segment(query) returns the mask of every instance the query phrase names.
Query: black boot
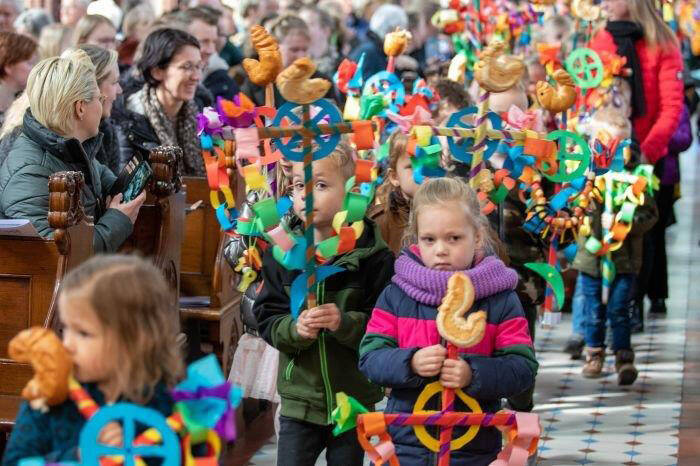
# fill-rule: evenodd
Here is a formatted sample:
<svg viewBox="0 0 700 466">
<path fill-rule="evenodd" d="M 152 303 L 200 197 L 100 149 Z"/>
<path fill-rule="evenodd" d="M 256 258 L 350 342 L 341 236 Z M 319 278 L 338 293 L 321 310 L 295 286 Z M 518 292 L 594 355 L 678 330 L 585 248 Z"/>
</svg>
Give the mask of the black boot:
<svg viewBox="0 0 700 466">
<path fill-rule="evenodd" d="M 615 354 L 615 368 L 618 375 L 618 385 L 624 386 L 632 384 L 637 378 L 638 372 L 634 364 L 634 360 L 635 356 L 633 350 L 618 350 Z"/>
<path fill-rule="evenodd" d="M 655 314 L 666 314 L 667 310 L 664 299 L 657 298 L 653 299 L 652 300 L 652 301 L 650 309 L 650 313 Z"/>
</svg>

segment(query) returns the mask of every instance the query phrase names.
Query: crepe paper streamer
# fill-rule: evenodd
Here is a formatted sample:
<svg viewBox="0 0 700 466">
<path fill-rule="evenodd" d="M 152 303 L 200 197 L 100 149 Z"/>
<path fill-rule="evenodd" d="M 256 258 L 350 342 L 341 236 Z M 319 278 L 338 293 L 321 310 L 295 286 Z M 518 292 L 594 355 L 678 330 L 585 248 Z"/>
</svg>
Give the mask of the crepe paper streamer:
<svg viewBox="0 0 700 466">
<path fill-rule="evenodd" d="M 291 286 L 290 293 L 290 308 L 293 319 L 297 319 L 306 298 L 309 294 L 309 288 L 312 287 L 315 296 L 315 287 L 321 282 L 330 276 L 346 270 L 341 267 L 332 266 L 320 266 L 315 269 L 314 281 L 310 283 L 308 272 L 305 271 L 294 279 Z M 315 303 L 313 306 L 307 302 L 308 308 L 315 307 Z"/>
<path fill-rule="evenodd" d="M 375 144 L 374 129 L 371 121 L 356 121 L 351 124 L 353 130 L 351 134 L 353 143 L 354 143 L 357 150 L 369 150 L 375 148 Z"/>
<path fill-rule="evenodd" d="M 206 430 L 211 429 L 215 430 L 219 436 L 228 441 L 235 440 L 235 430 L 234 409 L 239 405 L 242 398 L 242 391 L 240 387 L 234 386 L 224 377 L 215 355 L 211 354 L 189 365 L 187 369 L 187 377 L 174 388 L 172 392 L 173 399 L 176 403 L 176 411 L 181 414 L 184 421 L 186 430 L 198 441 L 204 440 L 201 436 Z"/>
<path fill-rule="evenodd" d="M 466 436 L 482 427 L 495 427 L 504 432 L 507 441 L 504 447 L 503 454 L 499 456 L 500 463 L 491 463 L 500 465 L 513 464 L 523 464 L 528 456 L 536 453 L 538 440 L 541 433 L 538 414 L 502 411 L 497 413 L 489 413 L 475 412 L 471 413 L 424 411 L 416 411 L 410 414 L 374 412 L 359 414 L 356 422 L 359 442 L 374 464 L 383 464 L 398 465 L 393 444 L 388 434 L 388 426 L 416 426 L 420 427 L 431 426 L 449 427 L 456 426 L 471 426 L 463 437 L 452 442 L 451 449 L 459 449 Z M 428 435 L 426 442 L 436 447 L 433 451 L 437 451 L 438 441 Z M 379 442 L 373 445 L 369 440 L 373 437 L 379 437 Z M 437 385 L 436 389 L 440 391 L 439 381 L 429 385 Z M 505 462 L 509 459 L 513 462 Z"/>
<path fill-rule="evenodd" d="M 386 113 L 387 118 L 398 126 L 398 127 L 404 134 L 408 134 L 412 129 L 419 125 L 428 125 L 432 124 L 432 116 L 430 112 L 422 107 L 417 107 L 413 113 L 409 115 L 403 115 L 388 111 Z"/>
<path fill-rule="evenodd" d="M 360 119 L 360 110 L 361 112 L 360 103 L 360 97 L 351 95 L 347 96 L 345 105 L 343 111 L 343 119 L 349 121 L 354 121 Z"/>
<path fill-rule="evenodd" d="M 564 283 L 561 274 L 554 265 L 542 263 L 535 263 L 532 262 L 524 264 L 524 266 L 541 276 L 551 287 L 557 300 L 557 304 L 559 309 L 563 308 L 565 301 Z"/>
<path fill-rule="evenodd" d="M 137 461 L 137 457 L 161 458 L 163 466 L 178 466 L 180 462 L 180 443 L 176 434 L 168 425 L 165 418 L 158 412 L 152 409 L 127 403 L 117 403 L 112 405 L 104 406 L 88 421 L 81 431 L 79 443 L 82 463 L 92 465 L 123 464 L 130 466 L 143 463 Z M 114 447 L 101 444 L 97 442 L 98 437 L 103 428 L 111 422 L 117 422 L 122 426 L 123 434 L 123 447 Z M 145 426 L 159 432 L 161 445 L 137 445 L 135 437 L 137 424 Z"/>
<path fill-rule="evenodd" d="M 558 141 L 558 160 L 559 170 L 554 174 L 550 174 L 544 171 L 543 175 L 553 182 L 566 182 L 581 177 L 589 167 L 591 154 L 589 146 L 581 136 L 573 132 L 562 130 L 556 130 L 547 135 L 548 141 Z M 566 171 L 566 161 L 579 161 L 578 167 L 574 171 L 570 173 Z M 568 144 L 570 139 L 579 150 L 575 152 L 569 152 Z"/>
<path fill-rule="evenodd" d="M 589 89 L 598 87 L 602 82 L 604 75 L 604 68 L 601 60 L 597 53 L 591 49 L 587 48 L 578 48 L 571 52 L 565 61 L 564 65 L 567 71 L 572 77 L 576 85 L 582 89 Z"/>
<path fill-rule="evenodd" d="M 331 417 L 335 425 L 333 432 L 333 436 L 338 436 L 348 431 L 356 428 L 356 424 L 357 416 L 361 414 L 368 413 L 368 410 L 359 402 L 343 392 L 338 392 L 336 395 L 336 407 L 332 412 Z"/>
<path fill-rule="evenodd" d="M 359 120 L 365 120 L 370 119 L 375 116 L 385 116 L 385 110 L 388 105 L 384 96 L 380 94 L 373 95 L 361 95 L 360 101 Z"/>
<path fill-rule="evenodd" d="M 380 71 L 369 78 L 364 85 L 362 94 L 363 96 L 380 94 L 388 102 L 387 109 L 395 113 L 399 113 L 399 108 L 405 104 L 405 89 L 403 84 L 395 74 L 387 71 Z M 385 109 L 378 116 L 386 117 Z"/>
<path fill-rule="evenodd" d="M 182 440 L 183 450 L 183 466 L 215 466 L 219 464 L 218 461 L 221 451 L 221 439 L 214 430 L 208 430 L 206 438 L 203 442 L 194 442 L 190 435 L 186 435 Z M 192 453 L 192 445 L 197 443 L 202 443 L 206 446 L 205 457 L 194 457 Z"/>
</svg>

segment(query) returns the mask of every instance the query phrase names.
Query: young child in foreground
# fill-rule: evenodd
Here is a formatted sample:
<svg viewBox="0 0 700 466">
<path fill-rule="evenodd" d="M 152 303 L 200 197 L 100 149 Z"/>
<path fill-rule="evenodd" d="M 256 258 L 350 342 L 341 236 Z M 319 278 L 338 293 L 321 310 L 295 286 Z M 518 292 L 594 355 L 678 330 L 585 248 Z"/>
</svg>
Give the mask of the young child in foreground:
<svg viewBox="0 0 700 466">
<path fill-rule="evenodd" d="M 73 374 L 99 406 L 120 401 L 127 401 L 140 404 L 156 410 L 167 417 L 172 413 L 173 401 L 167 390 L 175 385 L 183 372 L 183 361 L 176 338 L 177 315 L 171 310 L 172 296 L 161 272 L 149 262 L 133 256 L 115 255 L 100 255 L 92 258 L 69 273 L 63 282 L 58 301 L 58 311 L 63 331 L 63 343 L 74 361 Z M 80 455 L 78 448 L 80 432 L 86 422 L 73 401 L 69 399 L 45 413 L 32 409 L 27 402 L 23 402 L 3 458 L 3 466 L 15 466 L 22 458 L 41 457 L 48 462 L 79 461 Z M 100 433 L 98 442 L 117 447 L 122 444 L 122 428 L 116 423 L 109 423 Z"/>
<path fill-rule="evenodd" d="M 492 255 L 494 247 L 488 221 L 481 213 L 475 192 L 462 182 L 453 178 L 436 178 L 425 181 L 414 196 L 409 229 L 418 242 L 404 250 L 395 265 L 395 275 L 378 300 L 360 347 L 360 370 L 373 382 L 392 389 L 386 412 L 411 412 L 418 396 L 427 384 L 439 380 L 444 387 L 464 389 L 466 394 L 476 399 L 484 412 L 495 412 L 501 409 L 501 399 L 522 393 L 533 385 L 537 366 L 526 320 L 514 289 L 517 282 L 517 274 Z M 488 323 L 483 341 L 460 351 L 458 359 L 446 359 L 447 352 L 436 327 L 437 308 L 445 295 L 449 276 L 458 271 L 466 272 L 475 286 L 475 309 L 486 311 Z M 452 464 L 489 465 L 501 449 L 501 435 L 496 428 L 481 428 L 476 437 L 462 449 L 452 452 Z M 434 454 L 419 442 L 412 427 L 393 427 L 388 428 L 402 466 L 434 464 Z M 435 397 L 426 409 L 439 409 L 439 398 Z M 456 401 L 455 411 L 469 410 L 460 401 Z M 465 428 L 455 428 L 453 439 L 465 433 Z"/>
<path fill-rule="evenodd" d="M 290 312 L 290 285 L 301 272 L 288 270 L 275 260 L 269 248 L 263 259 L 263 285 L 254 307 L 260 335 L 280 352 L 277 386 L 281 399 L 280 429 L 278 441 L 278 465 L 312 465 L 325 447 L 328 465 L 362 465 L 364 453 L 353 430 L 334 438 L 331 413 L 335 406 L 335 393 L 342 391 L 355 398 L 370 409 L 383 397 L 382 389 L 372 383 L 358 371 L 358 348 L 375 302 L 391 277 L 394 258 L 373 222 L 364 219 L 364 230 L 352 251 L 331 258 L 324 264 L 342 267 L 343 271 L 329 277 L 317 286 L 318 306 L 303 310 L 295 321 Z M 346 182 L 355 172 L 352 148 L 342 141 L 332 154 L 313 163 L 314 226 L 316 243 L 333 236 L 332 219 L 342 209 Z M 293 199 L 295 212 L 303 219 L 305 201 L 303 164 L 295 163 L 293 167 Z"/>
</svg>

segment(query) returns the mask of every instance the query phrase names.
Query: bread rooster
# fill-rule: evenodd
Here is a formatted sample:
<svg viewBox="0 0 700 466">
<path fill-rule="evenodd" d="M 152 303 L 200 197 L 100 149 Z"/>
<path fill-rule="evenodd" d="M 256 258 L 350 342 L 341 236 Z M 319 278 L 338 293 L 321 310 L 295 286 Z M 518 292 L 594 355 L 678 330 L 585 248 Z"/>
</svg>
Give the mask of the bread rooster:
<svg viewBox="0 0 700 466">
<path fill-rule="evenodd" d="M 474 66 L 474 76 L 481 88 L 489 92 L 503 92 L 515 86 L 522 77 L 525 69 L 525 66 L 522 60 L 511 55 L 504 54 L 505 44 L 501 41 L 493 41 L 485 48 L 481 54 L 480 59 Z"/>
<path fill-rule="evenodd" d="M 547 110 L 553 113 L 559 113 L 565 111 L 574 104 L 577 95 L 575 85 L 571 76 L 563 69 L 556 70 L 552 76 L 557 85 L 556 91 L 549 83 L 542 81 L 537 82 L 536 87 L 536 96 L 540 105 Z"/>
<path fill-rule="evenodd" d="M 281 53 L 276 39 L 267 32 L 263 26 L 256 25 L 251 28 L 251 41 L 258 54 L 259 60 L 247 58 L 243 60 L 243 66 L 251 81 L 258 86 L 263 87 L 270 83 L 274 82 L 283 67 Z"/>
<path fill-rule="evenodd" d="M 443 338 L 461 348 L 467 348 L 479 343 L 485 335 L 486 323 L 486 311 L 473 312 L 465 319 L 465 315 L 473 305 L 475 295 L 475 291 L 472 283 L 468 276 L 462 273 L 455 273 L 449 278 L 447 292 L 438 310 L 436 321 L 439 333 Z"/>
<path fill-rule="evenodd" d="M 328 80 L 320 78 L 311 78 L 316 69 L 316 65 L 307 57 L 303 57 L 296 60 L 279 74 L 276 79 L 276 85 L 281 95 L 288 101 L 300 104 L 309 104 L 321 98 L 327 93 L 331 86 L 331 84 Z"/>
<path fill-rule="evenodd" d="M 401 55 L 405 50 L 412 39 L 411 32 L 397 28 L 394 32 L 387 33 L 384 40 L 384 51 L 387 56 L 394 57 Z"/>
<path fill-rule="evenodd" d="M 32 327 L 21 332 L 12 339 L 8 346 L 8 354 L 14 361 L 29 363 L 34 371 L 34 376 L 26 385 L 22 392 L 22 397 L 29 401 L 32 408 L 46 412 L 49 406 L 53 406 L 64 402 L 68 395 L 68 381 L 72 368 L 72 361 L 70 355 L 54 332 L 50 329 L 39 327 Z"/>
</svg>

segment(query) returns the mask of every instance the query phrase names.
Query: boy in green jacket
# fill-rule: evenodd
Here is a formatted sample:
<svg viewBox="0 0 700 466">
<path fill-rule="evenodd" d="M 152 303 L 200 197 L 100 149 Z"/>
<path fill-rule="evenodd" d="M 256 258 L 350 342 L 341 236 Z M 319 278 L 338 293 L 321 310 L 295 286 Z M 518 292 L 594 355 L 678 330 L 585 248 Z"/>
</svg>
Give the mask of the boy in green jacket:
<svg viewBox="0 0 700 466">
<path fill-rule="evenodd" d="M 271 345 L 280 351 L 277 388 L 282 400 L 278 444 L 278 465 L 313 465 L 325 447 L 327 464 L 362 465 L 364 453 L 353 430 L 334 438 L 331 413 L 335 407 L 335 393 L 342 391 L 355 398 L 370 410 L 383 398 L 383 391 L 367 379 L 358 369 L 358 348 L 377 298 L 393 275 L 393 257 L 374 223 L 365 218 L 364 229 L 353 250 L 330 259 L 324 264 L 342 267 L 343 271 L 329 277 L 317 286 L 317 307 L 303 310 L 295 321 L 290 312 L 290 286 L 300 272 L 287 270 L 273 258 L 270 248 L 264 257 L 262 271 L 263 285 L 253 309 L 261 336 Z M 314 226 L 316 243 L 335 235 L 332 224 L 335 213 L 342 210 L 347 180 L 354 175 L 355 165 L 351 147 L 342 141 L 332 154 L 313 163 Z M 293 170 L 293 193 L 294 209 L 299 216 L 303 217 L 305 199 L 302 163 L 295 163 Z"/>
</svg>

